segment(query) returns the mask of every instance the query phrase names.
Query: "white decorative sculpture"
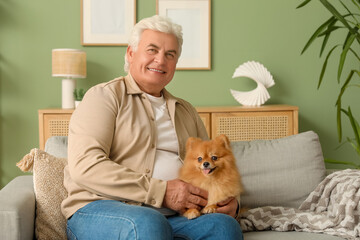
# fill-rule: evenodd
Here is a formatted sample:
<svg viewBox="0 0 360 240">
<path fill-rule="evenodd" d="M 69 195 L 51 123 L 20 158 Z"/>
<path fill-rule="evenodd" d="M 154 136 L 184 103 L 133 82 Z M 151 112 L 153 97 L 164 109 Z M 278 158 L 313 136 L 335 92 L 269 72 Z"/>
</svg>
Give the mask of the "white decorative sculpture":
<svg viewBox="0 0 360 240">
<path fill-rule="evenodd" d="M 259 106 L 265 103 L 270 97 L 269 93 L 268 93 L 267 89 L 275 84 L 273 77 L 269 71 L 260 63 L 253 61 L 249 61 L 244 63 L 237 68 L 233 74 L 232 78 L 241 77 L 245 77 L 249 78 L 253 80 L 257 83 L 257 87 L 253 90 L 244 92 L 245 91 L 237 91 L 230 89 L 232 95 L 240 104 L 248 106 Z"/>
</svg>

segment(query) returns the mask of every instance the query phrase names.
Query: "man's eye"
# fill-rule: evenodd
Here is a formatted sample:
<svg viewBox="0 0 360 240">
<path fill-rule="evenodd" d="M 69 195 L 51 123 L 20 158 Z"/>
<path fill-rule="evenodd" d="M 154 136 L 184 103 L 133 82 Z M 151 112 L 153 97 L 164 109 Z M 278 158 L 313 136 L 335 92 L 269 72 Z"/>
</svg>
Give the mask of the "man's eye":
<svg viewBox="0 0 360 240">
<path fill-rule="evenodd" d="M 175 55 L 171 53 L 166 54 L 167 58 L 170 59 L 174 59 L 175 57 Z"/>
<path fill-rule="evenodd" d="M 156 50 L 154 49 L 148 49 L 147 51 L 151 54 L 157 53 L 156 52 Z"/>
<path fill-rule="evenodd" d="M 198 162 L 201 162 L 202 161 L 202 157 L 198 157 Z"/>
</svg>

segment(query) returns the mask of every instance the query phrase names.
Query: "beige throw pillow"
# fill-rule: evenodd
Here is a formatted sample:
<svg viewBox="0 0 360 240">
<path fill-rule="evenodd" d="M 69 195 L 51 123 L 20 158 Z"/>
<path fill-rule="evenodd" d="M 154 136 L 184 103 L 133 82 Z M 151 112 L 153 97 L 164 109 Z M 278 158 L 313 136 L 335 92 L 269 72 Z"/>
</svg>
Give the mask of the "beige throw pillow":
<svg viewBox="0 0 360 240">
<path fill-rule="evenodd" d="M 57 158 L 39 149 L 33 149 L 16 165 L 24 172 L 33 171 L 33 177 L 36 202 L 36 208 L 35 231 L 36 238 L 40 240 L 45 239 L 50 239 L 54 240 L 59 239 L 66 239 L 66 220 L 61 212 L 61 203 L 67 195 L 67 193 L 63 185 L 63 170 L 67 163 L 67 158 Z"/>
</svg>

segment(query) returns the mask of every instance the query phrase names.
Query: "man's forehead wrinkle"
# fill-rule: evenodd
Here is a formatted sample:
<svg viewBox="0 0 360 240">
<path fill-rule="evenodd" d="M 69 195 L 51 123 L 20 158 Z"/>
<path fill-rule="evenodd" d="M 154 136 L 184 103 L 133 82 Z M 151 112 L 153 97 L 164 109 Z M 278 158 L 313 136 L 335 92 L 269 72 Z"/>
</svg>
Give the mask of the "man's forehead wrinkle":
<svg viewBox="0 0 360 240">
<path fill-rule="evenodd" d="M 149 47 L 154 47 L 159 49 L 160 47 L 153 43 L 149 43 L 148 46 Z"/>
</svg>

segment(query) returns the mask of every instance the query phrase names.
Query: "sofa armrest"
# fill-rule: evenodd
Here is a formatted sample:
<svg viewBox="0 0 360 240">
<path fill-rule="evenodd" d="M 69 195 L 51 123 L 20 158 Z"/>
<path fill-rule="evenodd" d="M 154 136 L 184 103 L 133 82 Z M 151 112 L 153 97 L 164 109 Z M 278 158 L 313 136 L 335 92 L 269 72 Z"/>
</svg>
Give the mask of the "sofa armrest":
<svg viewBox="0 0 360 240">
<path fill-rule="evenodd" d="M 14 179 L 5 186 L 0 192 L 0 239 L 15 240 L 30 239 L 32 240 L 34 235 L 35 209 L 35 197 L 33 184 L 33 180 L 31 175 L 27 175 L 25 176 L 19 176 Z"/>
</svg>

